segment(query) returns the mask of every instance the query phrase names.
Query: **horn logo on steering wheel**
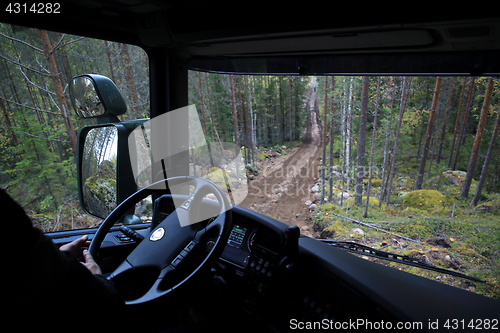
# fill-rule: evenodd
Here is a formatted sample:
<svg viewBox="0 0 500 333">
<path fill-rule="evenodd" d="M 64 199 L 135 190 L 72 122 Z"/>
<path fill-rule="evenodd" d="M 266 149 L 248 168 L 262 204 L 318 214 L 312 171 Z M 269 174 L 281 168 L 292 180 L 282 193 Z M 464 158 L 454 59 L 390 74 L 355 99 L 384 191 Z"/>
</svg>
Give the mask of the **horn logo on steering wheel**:
<svg viewBox="0 0 500 333">
<path fill-rule="evenodd" d="M 165 231 L 164 228 L 161 227 L 157 229 L 151 234 L 150 239 L 152 241 L 157 241 L 161 239 L 164 235 Z"/>
</svg>

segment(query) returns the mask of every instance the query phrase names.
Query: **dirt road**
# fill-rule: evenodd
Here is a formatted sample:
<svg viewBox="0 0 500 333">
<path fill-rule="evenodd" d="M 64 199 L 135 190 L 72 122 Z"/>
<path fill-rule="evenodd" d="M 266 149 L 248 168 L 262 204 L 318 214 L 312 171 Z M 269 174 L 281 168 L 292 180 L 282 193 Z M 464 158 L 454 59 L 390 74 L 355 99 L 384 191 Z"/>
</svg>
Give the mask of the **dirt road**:
<svg viewBox="0 0 500 333">
<path fill-rule="evenodd" d="M 312 125 L 312 140 L 299 146 L 292 154 L 285 156 L 288 158 L 281 157 L 276 166 L 267 172 L 250 181 L 248 185 L 248 196 L 238 205 L 269 216 L 289 225 L 297 225 L 301 230 L 301 234 L 315 238 L 319 235 L 313 228 L 312 214 L 304 203 L 308 200 L 312 200 L 311 188 L 316 184 L 318 174 L 317 169 L 321 153 L 320 145 L 321 141 L 316 116 L 314 112 L 314 101 L 317 97 L 317 93 L 312 85 L 311 87 L 307 104 L 311 113 Z"/>
</svg>

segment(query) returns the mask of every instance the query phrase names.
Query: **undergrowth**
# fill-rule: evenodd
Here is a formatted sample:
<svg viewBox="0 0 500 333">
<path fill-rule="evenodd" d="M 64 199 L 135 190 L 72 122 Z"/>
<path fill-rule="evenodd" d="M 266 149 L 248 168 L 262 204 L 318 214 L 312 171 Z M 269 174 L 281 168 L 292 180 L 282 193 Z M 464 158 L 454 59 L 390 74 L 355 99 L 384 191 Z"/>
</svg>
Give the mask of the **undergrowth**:
<svg viewBox="0 0 500 333">
<path fill-rule="evenodd" d="M 498 220 L 498 212 L 470 208 L 466 202 L 456 201 L 453 218 L 449 209 L 421 209 L 405 206 L 370 206 L 369 218 L 363 219 L 364 205 L 360 207 L 353 205 L 341 207 L 331 203 L 319 206 L 314 219 L 323 232 L 321 237 L 338 240 L 353 241 L 386 251 L 411 256 L 437 266 L 457 271 L 486 281 L 486 283 L 480 283 L 419 268 L 372 258 L 365 258 L 391 267 L 494 298 L 500 299 L 500 224 Z M 344 216 L 387 231 L 394 234 L 386 233 L 345 219 L 337 215 Z M 400 235 L 415 240 L 415 243 L 393 235 Z M 439 199 L 445 198 L 438 195 Z M 446 207 L 450 206 L 448 201 Z"/>
</svg>

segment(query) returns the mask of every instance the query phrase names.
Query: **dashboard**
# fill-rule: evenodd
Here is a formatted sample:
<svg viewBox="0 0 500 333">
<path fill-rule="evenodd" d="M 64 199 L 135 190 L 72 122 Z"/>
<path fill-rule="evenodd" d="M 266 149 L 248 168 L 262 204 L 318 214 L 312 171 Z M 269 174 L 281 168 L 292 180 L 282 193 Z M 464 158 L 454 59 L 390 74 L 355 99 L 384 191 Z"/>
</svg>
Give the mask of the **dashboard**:
<svg viewBox="0 0 500 333">
<path fill-rule="evenodd" d="M 269 287 L 276 281 L 276 276 L 284 266 L 289 256 L 287 256 L 287 241 L 286 237 L 287 231 L 286 226 L 281 226 L 277 229 L 275 225 L 268 225 L 268 220 L 258 214 L 253 212 L 236 209 L 233 209 L 233 226 L 228 241 L 222 254 L 220 260 L 225 271 L 231 281 L 237 284 L 239 288 L 246 290 L 250 294 L 264 296 Z"/>
<path fill-rule="evenodd" d="M 219 289 L 213 288 L 215 295 L 210 302 L 218 301 L 217 306 L 205 307 L 215 310 L 225 306 L 226 318 L 240 318 L 237 314 L 231 315 L 237 310 L 265 322 L 281 323 L 278 332 L 289 329 L 288 323 L 296 319 L 302 322 L 318 322 L 325 320 L 332 322 L 345 322 L 351 318 L 366 318 L 374 322 L 401 320 L 425 322 L 431 319 L 459 316 L 468 320 L 481 317 L 492 318 L 498 314 L 499 305 L 498 301 L 458 289 L 371 262 L 307 237 L 299 237 L 298 230 L 260 214 L 235 206 L 232 211 L 233 223 L 229 238 L 221 255 L 216 270 L 229 288 L 226 297 L 222 297 Z M 113 227 L 106 237 L 101 248 L 104 255 L 100 264 L 104 271 L 122 262 L 134 245 L 134 241 L 124 236 L 118 227 Z M 86 233 L 92 239 L 94 230 L 82 230 L 47 234 L 59 246 L 75 239 Z M 129 225 L 135 231 L 146 237 L 149 232 L 149 225 Z"/>
<path fill-rule="evenodd" d="M 233 227 L 228 241 L 220 259 L 243 269 L 249 267 L 258 271 L 264 274 L 268 274 L 271 278 L 273 268 L 276 264 L 276 260 L 279 256 L 281 244 L 281 240 L 278 234 L 263 226 L 257 225 L 251 221 L 246 219 L 240 219 Z"/>
</svg>

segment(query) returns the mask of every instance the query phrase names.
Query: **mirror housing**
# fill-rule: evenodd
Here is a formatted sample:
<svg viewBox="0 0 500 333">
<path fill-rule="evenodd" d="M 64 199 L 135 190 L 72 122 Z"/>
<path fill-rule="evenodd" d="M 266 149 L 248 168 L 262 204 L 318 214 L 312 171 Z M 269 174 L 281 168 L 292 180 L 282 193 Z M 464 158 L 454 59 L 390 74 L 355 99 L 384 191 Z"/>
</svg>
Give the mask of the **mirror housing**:
<svg viewBox="0 0 500 333">
<path fill-rule="evenodd" d="M 118 122 L 117 116 L 121 115 L 126 113 L 127 107 L 123 97 L 112 80 L 104 76 L 95 74 L 84 74 L 73 78 L 69 84 L 69 91 L 71 103 L 77 115 L 82 119 L 97 118 L 104 118 L 106 122 Z"/>
<path fill-rule="evenodd" d="M 120 123 L 111 123 L 88 126 L 81 128 L 78 133 L 77 162 L 77 174 L 78 190 L 80 205 L 84 212 L 94 217 L 103 219 L 118 205 L 138 190 L 133 175 L 128 144 L 128 136 L 136 127 L 148 120 L 142 119 Z"/>
<path fill-rule="evenodd" d="M 79 157 L 82 161 L 79 164 L 79 187 L 81 194 L 81 203 L 87 213 L 97 217 L 103 218 L 110 214 L 117 206 L 117 151 L 118 131 L 116 127 L 112 126 L 102 126 L 92 128 L 87 132 L 84 139 L 83 150 L 80 151 Z"/>
</svg>

